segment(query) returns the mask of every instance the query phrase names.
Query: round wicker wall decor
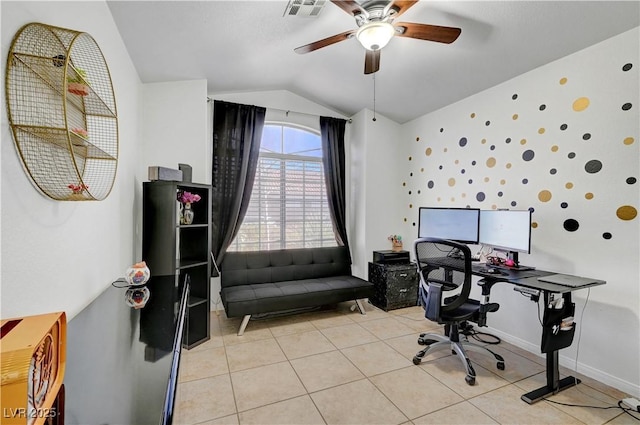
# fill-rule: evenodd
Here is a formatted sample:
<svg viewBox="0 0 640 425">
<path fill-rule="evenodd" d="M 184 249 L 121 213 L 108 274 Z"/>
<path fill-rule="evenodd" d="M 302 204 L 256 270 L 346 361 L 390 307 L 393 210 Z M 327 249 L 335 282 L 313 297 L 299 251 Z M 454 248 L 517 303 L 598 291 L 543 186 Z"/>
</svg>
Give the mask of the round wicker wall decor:
<svg viewBox="0 0 640 425">
<path fill-rule="evenodd" d="M 110 74 L 105 59 L 93 38 L 85 33 L 39 23 L 31 23 L 22 27 L 15 35 L 8 55 L 5 79 L 5 89 L 8 116 L 17 150 L 26 171 L 36 186 L 47 196 L 56 200 L 80 201 L 85 200 L 103 200 L 109 195 L 114 183 L 118 159 L 118 127 L 115 97 Z"/>
</svg>

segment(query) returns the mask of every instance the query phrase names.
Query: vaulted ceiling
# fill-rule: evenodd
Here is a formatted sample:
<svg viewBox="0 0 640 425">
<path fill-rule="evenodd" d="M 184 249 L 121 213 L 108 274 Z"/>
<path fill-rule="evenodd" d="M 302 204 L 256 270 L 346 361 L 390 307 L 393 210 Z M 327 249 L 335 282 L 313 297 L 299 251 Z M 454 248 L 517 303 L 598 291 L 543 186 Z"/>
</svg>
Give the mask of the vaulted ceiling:
<svg viewBox="0 0 640 425">
<path fill-rule="evenodd" d="M 395 36 L 381 52 L 380 70 L 374 74 L 364 75 L 365 50 L 355 38 L 346 40 L 306 54 L 295 54 L 294 48 L 340 33 L 357 28 L 355 19 L 335 4 L 327 1 L 317 17 L 285 16 L 288 1 L 107 1 L 113 17 L 143 83 L 198 79 L 207 79 L 209 94 L 270 90 L 287 90 L 348 116 L 366 108 L 374 108 L 374 77 L 376 111 L 399 123 L 403 123 L 479 92 L 526 72 L 640 25 L 640 1 L 419 1 L 395 21 L 411 22 L 462 28 L 461 35 L 453 44 L 446 44 Z"/>
</svg>

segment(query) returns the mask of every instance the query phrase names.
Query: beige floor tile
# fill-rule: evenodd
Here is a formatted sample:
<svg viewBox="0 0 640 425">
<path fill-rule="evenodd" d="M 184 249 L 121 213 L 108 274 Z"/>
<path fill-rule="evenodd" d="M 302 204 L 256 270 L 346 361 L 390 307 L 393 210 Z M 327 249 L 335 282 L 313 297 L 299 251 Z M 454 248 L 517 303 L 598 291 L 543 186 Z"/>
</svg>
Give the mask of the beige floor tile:
<svg viewBox="0 0 640 425">
<path fill-rule="evenodd" d="M 439 425 L 443 424 L 456 425 L 467 425 L 471 424 L 478 425 L 489 425 L 498 424 L 493 419 L 467 401 L 451 406 L 427 415 L 411 420 L 416 425 Z"/>
<path fill-rule="evenodd" d="M 420 368 L 410 367 L 375 376 L 370 379 L 380 391 L 384 393 L 408 418 L 412 419 L 463 401 L 461 397 Z"/>
<path fill-rule="evenodd" d="M 312 399 L 325 420 L 329 424 L 398 424 L 406 422 L 407 418 L 369 381 L 365 379 L 324 390 L 311 394 Z"/>
<path fill-rule="evenodd" d="M 231 379 L 232 383 L 238 410 L 240 412 L 303 395 L 307 392 L 295 373 L 289 362 L 284 362 L 231 373 Z"/>
<path fill-rule="evenodd" d="M 349 315 L 341 314 L 338 315 L 334 314 L 324 314 L 322 315 L 317 315 L 316 318 L 312 319 L 311 322 L 316 328 L 320 330 L 344 325 L 350 325 L 355 323 L 350 317 Z"/>
<path fill-rule="evenodd" d="M 239 420 L 241 425 L 251 425 L 288 424 L 293 425 L 314 424 L 325 425 L 324 421 L 311 399 L 308 395 L 302 396 L 239 413 Z"/>
<path fill-rule="evenodd" d="M 189 381 L 228 373 L 229 371 L 227 364 L 227 360 L 224 347 L 219 347 L 206 350 L 200 350 L 191 352 L 186 350 L 182 351 L 179 371 L 179 382 Z"/>
<path fill-rule="evenodd" d="M 364 378 L 364 376 L 340 351 L 333 351 L 293 360 L 292 359 L 291 364 L 309 393 L 335 386 L 350 382 Z"/>
<path fill-rule="evenodd" d="M 230 415 L 236 413 L 236 407 L 230 379 L 228 374 L 181 383 L 177 387 L 174 418 L 174 423 L 183 425 L 194 424 Z"/>
<path fill-rule="evenodd" d="M 239 425 L 238 414 L 233 414 L 235 415 L 231 415 L 216 419 L 198 424 L 199 425 Z"/>
<path fill-rule="evenodd" d="M 411 335 L 415 334 L 415 330 L 409 327 L 392 317 L 388 316 L 383 318 L 360 323 L 361 326 L 382 340 L 404 335 Z"/>
<path fill-rule="evenodd" d="M 539 364 L 505 349 L 501 348 L 500 345 L 486 345 L 487 348 L 502 356 L 505 361 L 505 370 L 500 370 L 496 368 L 497 360 L 488 353 L 473 352 L 469 350 L 468 353 L 473 365 L 479 365 L 512 383 L 518 381 L 545 371 L 545 366 Z"/>
<path fill-rule="evenodd" d="M 344 355 L 363 373 L 367 376 L 372 376 L 398 369 L 412 366 L 411 362 L 396 351 L 381 341 L 348 348 L 341 350 Z"/>
<path fill-rule="evenodd" d="M 404 316 L 412 318 L 420 319 L 425 320 L 424 315 L 424 309 L 420 306 L 416 305 L 416 306 L 407 307 L 393 310 L 390 310 L 388 313 L 395 316 Z"/>
<path fill-rule="evenodd" d="M 426 347 L 417 343 L 418 334 L 412 334 L 385 340 L 384 342 L 393 348 L 409 360 L 411 361 L 418 351 L 419 351 Z M 448 355 L 447 351 L 443 350 L 434 352 L 429 358 L 432 359 Z"/>
<path fill-rule="evenodd" d="M 336 348 L 319 330 L 314 330 L 314 331 L 299 333 L 278 337 L 276 340 L 284 352 L 288 359 L 293 359 L 320 353 L 336 350 Z"/>
<path fill-rule="evenodd" d="M 394 316 L 395 319 L 414 330 L 416 334 L 428 332 L 443 334 L 443 326 L 435 322 L 430 321 L 424 318 L 418 320 L 404 316 Z"/>
<path fill-rule="evenodd" d="M 584 406 L 591 406 L 606 407 L 617 406 L 617 400 L 585 385 L 579 384 L 580 385 L 565 390 L 555 395 L 549 397 L 545 403 L 550 403 L 556 408 L 574 417 L 587 424 L 602 424 L 606 423 L 618 415 L 620 411 L 617 409 L 593 409 L 562 405 L 556 403 L 573 404 Z"/>
<path fill-rule="evenodd" d="M 465 380 L 466 372 L 461 361 L 457 355 L 448 355 L 448 356 L 432 359 L 428 357 L 422 360 L 421 367 L 430 374 L 466 399 L 467 399 L 509 384 L 507 381 L 480 366 L 476 364 L 473 365 L 476 375 L 475 385 L 468 385 Z"/>
<path fill-rule="evenodd" d="M 609 422 L 607 422 L 607 425 L 636 425 L 638 424 L 638 420 L 631 417 L 629 414 L 625 413 L 621 413 L 615 418 Z"/>
<path fill-rule="evenodd" d="M 285 361 L 286 357 L 275 339 L 264 339 L 240 344 L 236 344 L 226 347 L 227 357 L 230 371 L 232 372 Z"/>
<path fill-rule="evenodd" d="M 366 304 L 365 307 L 366 314 L 360 314 L 357 310 L 350 316 L 354 322 L 359 323 L 382 318 L 388 317 L 388 313 L 370 304 Z"/>
<path fill-rule="evenodd" d="M 229 329 L 231 328 L 222 328 L 223 335 L 223 339 L 225 346 L 228 346 L 236 344 L 273 338 L 273 335 L 268 327 L 263 324 L 255 324 L 257 326 L 251 326 L 254 325 L 250 322 L 242 336 L 237 336 L 237 328 Z"/>
<path fill-rule="evenodd" d="M 378 341 L 378 338 L 359 325 L 354 323 L 348 325 L 338 326 L 320 330 L 337 348 L 344 348 L 363 344 Z"/>
<path fill-rule="evenodd" d="M 471 399 L 468 401 L 501 424 L 530 424 L 534 425 L 545 424 L 583 424 L 578 419 L 565 413 L 548 403 L 542 403 L 540 402 L 529 405 L 520 399 L 520 390 L 512 384 L 486 393 Z"/>
<path fill-rule="evenodd" d="M 282 320 L 272 323 L 270 323 L 269 328 L 274 337 L 282 336 L 297 333 L 312 331 L 316 329 L 312 323 L 308 321 L 296 321 L 295 318 L 287 318 L 286 320 Z"/>
</svg>

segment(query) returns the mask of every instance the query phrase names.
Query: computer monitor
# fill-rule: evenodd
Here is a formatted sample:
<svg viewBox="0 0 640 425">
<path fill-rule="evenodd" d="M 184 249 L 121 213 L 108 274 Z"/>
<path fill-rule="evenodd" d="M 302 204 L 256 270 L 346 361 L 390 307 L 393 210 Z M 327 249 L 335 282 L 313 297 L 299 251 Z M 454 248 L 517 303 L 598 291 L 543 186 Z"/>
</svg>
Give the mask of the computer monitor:
<svg viewBox="0 0 640 425">
<path fill-rule="evenodd" d="M 480 214 L 479 243 L 483 245 L 488 245 L 498 250 L 507 252 L 516 265 L 518 264 L 517 253 L 530 253 L 531 239 L 531 210 L 482 210 Z"/>
<path fill-rule="evenodd" d="M 427 237 L 452 240 L 464 243 L 477 244 L 479 236 L 480 212 L 479 208 L 419 207 L 419 215 L 418 238 Z"/>
</svg>

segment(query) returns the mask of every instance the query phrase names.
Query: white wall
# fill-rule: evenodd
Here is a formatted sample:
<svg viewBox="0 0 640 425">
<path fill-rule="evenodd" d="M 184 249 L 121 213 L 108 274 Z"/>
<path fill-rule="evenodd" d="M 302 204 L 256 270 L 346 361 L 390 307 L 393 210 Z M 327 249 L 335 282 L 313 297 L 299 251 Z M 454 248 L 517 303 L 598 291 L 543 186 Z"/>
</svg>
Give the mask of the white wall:
<svg viewBox="0 0 640 425">
<path fill-rule="evenodd" d="M 401 213 L 390 218 L 390 222 L 404 227 L 406 234 L 417 234 L 417 207 L 422 206 L 467 206 L 483 208 L 533 209 L 532 253 L 521 255 L 521 262 L 545 269 L 607 280 L 607 285 L 574 293 L 578 331 L 571 347 L 560 352 L 562 364 L 573 369 L 579 344 L 578 371 L 637 396 L 640 392 L 640 319 L 639 218 L 617 214 L 620 207 L 629 206 L 628 210 L 637 212 L 640 202 L 638 189 L 640 133 L 639 107 L 640 32 L 637 28 L 606 41 L 525 74 L 452 105 L 403 125 L 400 145 L 405 149 L 396 156 L 402 175 L 395 181 L 395 188 L 406 182 Z M 501 308 L 488 319 L 492 331 L 518 346 L 539 354 L 541 330 L 535 304 L 520 296 L 507 285 L 497 285 L 492 292 L 492 301 L 500 302 Z M 590 173 L 585 170 L 593 159 L 603 164 L 600 172 Z M 589 105 L 585 110 L 574 110 L 574 101 L 588 97 Z M 575 220 L 580 225 L 576 231 L 565 230 L 566 220 Z M 628 62 L 633 66 L 628 72 L 622 69 Z M 627 102 L 633 106 L 628 111 L 621 108 Z"/>
<path fill-rule="evenodd" d="M 139 212 L 139 203 L 135 199 L 135 189 L 141 183 L 136 180 L 135 171 L 139 155 L 138 113 L 139 109 L 139 79 L 118 32 L 105 2 L 1 2 L 1 38 L 3 55 L 9 51 L 12 39 L 20 27 L 31 22 L 39 22 L 85 32 L 91 35 L 99 46 L 109 67 L 116 98 L 119 128 L 119 163 L 114 186 L 110 195 L 104 201 L 82 202 L 56 202 L 39 193 L 22 167 L 8 124 L 5 102 L 2 102 L 1 199 L 1 244 L 2 260 L 0 288 L 1 292 L 1 317 L 6 318 L 66 310 L 69 319 L 74 316 L 113 281 L 124 274 L 125 269 L 137 259 L 134 252 L 138 244 L 133 223 Z M 6 59 L 2 58 L 2 75 L 5 75 Z"/>
</svg>

